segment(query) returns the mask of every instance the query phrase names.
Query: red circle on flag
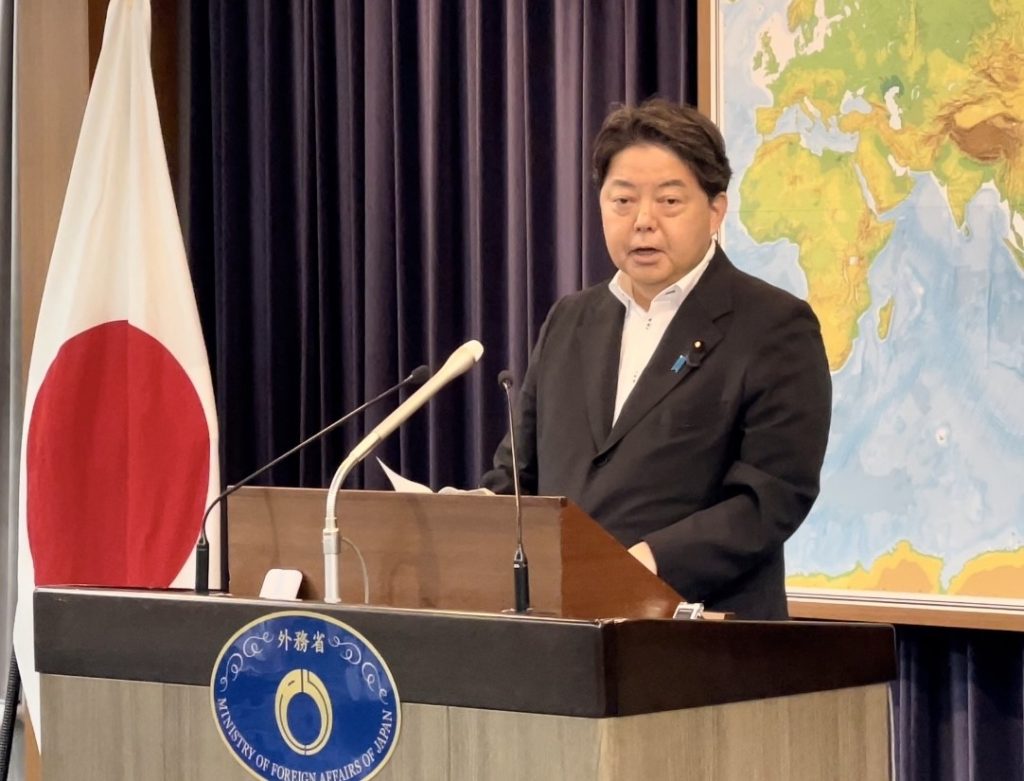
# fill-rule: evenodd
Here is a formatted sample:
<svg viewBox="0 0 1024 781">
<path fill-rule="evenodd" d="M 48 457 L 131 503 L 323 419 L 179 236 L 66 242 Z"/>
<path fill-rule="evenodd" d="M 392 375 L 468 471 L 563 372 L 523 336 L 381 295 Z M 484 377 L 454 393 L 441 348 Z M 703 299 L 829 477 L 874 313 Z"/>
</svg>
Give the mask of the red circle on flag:
<svg viewBox="0 0 1024 781">
<path fill-rule="evenodd" d="M 163 344 L 124 320 L 96 326 L 64 342 L 38 390 L 29 421 L 27 451 L 27 526 L 37 585 L 75 584 L 166 588 L 181 570 L 197 540 L 209 482 L 210 433 L 198 393 L 180 364 Z"/>
</svg>

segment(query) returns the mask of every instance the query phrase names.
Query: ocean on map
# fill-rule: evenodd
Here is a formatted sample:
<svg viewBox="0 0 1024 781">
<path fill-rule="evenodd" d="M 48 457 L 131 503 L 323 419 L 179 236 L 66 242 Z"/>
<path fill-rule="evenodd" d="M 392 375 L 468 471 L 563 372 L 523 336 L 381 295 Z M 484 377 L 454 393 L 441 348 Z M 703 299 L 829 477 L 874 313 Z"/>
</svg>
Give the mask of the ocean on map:
<svg viewBox="0 0 1024 781">
<path fill-rule="evenodd" d="M 929 172 L 915 172 L 912 194 L 878 219 L 893 224 L 893 234 L 869 270 L 871 305 L 859 320 L 859 333 L 848 361 L 833 375 L 834 413 L 820 497 L 807 521 L 786 546 L 789 573 L 841 575 L 859 565 L 867 567 L 901 541 L 909 541 L 918 552 L 943 558 L 942 586 L 972 558 L 988 551 L 1024 546 L 1024 319 L 1024 273 L 1006 246 L 1010 215 L 995 186 L 983 186 L 968 204 L 964 229 L 957 226 L 941 185 Z M 799 247 L 786 240 L 757 245 L 739 221 L 739 183 L 763 140 L 755 128 L 755 109 L 772 105 L 772 96 L 753 71 L 750 60 L 763 30 L 784 28 L 785 1 L 722 3 L 724 51 L 736 59 L 722 62 L 724 97 L 719 116 L 735 175 L 729 194 L 730 208 L 723 232 L 723 247 L 737 266 L 806 298 L 808 282 L 799 264 Z M 822 149 L 851 153 L 858 139 L 791 107 L 779 121 L 779 130 L 799 133 L 804 146 L 819 155 Z M 879 334 L 879 309 L 892 301 L 891 327 L 884 339 Z M 843 112 L 865 110 L 854 97 L 843 104 Z"/>
</svg>

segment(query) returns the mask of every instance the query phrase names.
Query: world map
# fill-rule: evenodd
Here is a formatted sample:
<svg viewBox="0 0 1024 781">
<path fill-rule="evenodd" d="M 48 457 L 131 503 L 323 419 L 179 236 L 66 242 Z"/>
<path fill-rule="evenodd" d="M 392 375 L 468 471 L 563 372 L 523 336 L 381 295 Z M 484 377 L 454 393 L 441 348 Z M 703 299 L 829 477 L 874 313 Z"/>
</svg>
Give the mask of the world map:
<svg viewBox="0 0 1024 781">
<path fill-rule="evenodd" d="M 734 0 L 720 5 L 719 117 L 734 171 L 722 244 L 737 265 L 807 299 L 820 320 L 833 381 L 834 413 L 820 496 L 808 520 L 787 544 L 788 585 L 963 597 L 1024 598 L 1024 2 L 1018 0 L 892 0 L 883 3 L 828 0 Z"/>
</svg>

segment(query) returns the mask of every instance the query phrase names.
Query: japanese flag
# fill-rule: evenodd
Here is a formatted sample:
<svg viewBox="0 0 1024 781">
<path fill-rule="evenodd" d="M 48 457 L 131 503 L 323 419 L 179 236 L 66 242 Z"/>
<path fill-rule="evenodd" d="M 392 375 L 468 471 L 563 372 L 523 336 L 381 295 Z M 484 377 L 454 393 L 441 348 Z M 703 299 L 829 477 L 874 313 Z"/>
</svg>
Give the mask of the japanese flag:
<svg viewBox="0 0 1024 781">
<path fill-rule="evenodd" d="M 40 308 L 27 385 L 21 459 L 18 602 L 15 624 L 15 646 L 28 706 L 41 741 L 42 733 L 33 643 L 32 595 L 34 585 L 75 584 L 156 588 L 193 583 L 193 552 L 205 506 L 219 491 L 216 415 L 209 369 L 167 166 L 150 67 L 150 9 L 148 0 L 113 0 L 109 6 L 102 48 L 88 100 Z M 211 515 L 211 530 L 220 525 Z"/>
</svg>

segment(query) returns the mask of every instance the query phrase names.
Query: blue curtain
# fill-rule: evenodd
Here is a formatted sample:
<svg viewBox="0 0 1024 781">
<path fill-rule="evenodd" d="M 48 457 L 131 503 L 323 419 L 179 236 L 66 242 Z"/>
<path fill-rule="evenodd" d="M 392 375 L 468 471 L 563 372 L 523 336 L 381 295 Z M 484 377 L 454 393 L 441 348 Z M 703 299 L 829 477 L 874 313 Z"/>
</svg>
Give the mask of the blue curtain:
<svg viewBox="0 0 1024 781">
<path fill-rule="evenodd" d="M 897 778 L 907 781 L 988 781 L 1017 781 L 1024 778 L 1024 636 L 1010 632 L 901 627 L 897 630 L 898 681 L 893 684 Z"/>
<path fill-rule="evenodd" d="M 458 344 L 475 337 L 485 345 L 483 364 L 440 395 L 381 448 L 383 457 L 411 477 L 433 485 L 476 486 L 504 430 L 503 401 L 495 377 L 505 367 L 521 379 L 540 322 L 557 297 L 611 275 L 588 171 L 589 142 L 611 104 L 655 94 L 695 102 L 694 4 L 685 2 L 440 0 L 352 2 L 194 2 L 190 8 L 187 238 L 218 397 L 224 480 L 236 480 L 425 362 L 435 370 Z M 272 473 L 270 482 L 281 485 L 322 485 L 362 433 L 389 410 L 383 408 Z M 371 464 L 346 486 L 383 487 L 381 470 Z"/>
</svg>

